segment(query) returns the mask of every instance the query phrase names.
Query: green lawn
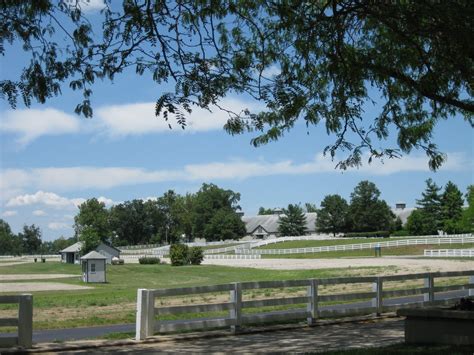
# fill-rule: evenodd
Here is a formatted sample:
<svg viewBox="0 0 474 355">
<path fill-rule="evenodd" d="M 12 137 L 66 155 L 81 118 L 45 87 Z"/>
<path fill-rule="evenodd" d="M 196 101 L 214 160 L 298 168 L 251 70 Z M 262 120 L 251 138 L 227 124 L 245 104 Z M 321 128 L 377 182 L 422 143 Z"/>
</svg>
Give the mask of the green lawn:
<svg viewBox="0 0 474 355">
<path fill-rule="evenodd" d="M 34 329 L 44 329 L 73 327 L 108 324 L 133 323 L 135 319 L 135 309 L 137 288 L 169 288 L 191 286 L 219 284 L 241 281 L 283 280 L 367 274 L 377 274 L 384 268 L 339 269 L 277 271 L 246 268 L 238 268 L 218 266 L 196 266 L 174 267 L 167 265 L 152 265 L 127 264 L 119 266 L 108 266 L 107 273 L 108 284 L 87 284 L 94 289 L 71 291 L 52 291 L 32 292 L 34 296 Z M 0 273 L 5 274 L 41 274 L 56 273 L 77 274 L 78 278 L 39 281 L 44 282 L 51 281 L 79 285 L 84 285 L 79 278 L 80 266 L 55 262 L 22 264 L 11 267 L 0 267 Z M 11 316 L 16 306 L 12 305 L 0 305 L 0 315 Z M 201 303 L 198 297 L 185 300 L 191 303 Z"/>
<path fill-rule="evenodd" d="M 310 259 L 332 258 L 351 257 L 374 257 L 374 249 L 364 249 L 362 250 L 336 251 L 327 252 L 291 254 L 271 255 L 262 255 L 262 258 L 287 258 Z M 382 256 L 420 255 L 423 255 L 423 251 L 426 249 L 465 249 L 474 248 L 474 243 L 463 243 L 465 244 L 422 245 L 418 245 L 394 247 L 382 247 Z"/>
<path fill-rule="evenodd" d="M 348 239 L 320 240 L 298 240 L 292 241 L 280 242 L 259 247 L 254 249 L 283 249 L 300 248 L 315 247 L 328 246 L 339 245 L 356 244 L 363 243 L 380 242 L 393 241 L 407 238 L 349 238 Z"/>
</svg>

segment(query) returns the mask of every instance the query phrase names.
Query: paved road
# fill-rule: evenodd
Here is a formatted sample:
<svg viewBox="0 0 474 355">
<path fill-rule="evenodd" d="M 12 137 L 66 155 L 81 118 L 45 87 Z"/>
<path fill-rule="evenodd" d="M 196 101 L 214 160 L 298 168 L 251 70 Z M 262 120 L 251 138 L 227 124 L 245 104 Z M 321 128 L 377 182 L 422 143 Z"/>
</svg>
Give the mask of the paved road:
<svg viewBox="0 0 474 355">
<path fill-rule="evenodd" d="M 244 354 L 259 353 L 302 353 L 322 351 L 386 346 L 404 342 L 404 330 L 403 321 L 397 318 L 380 320 L 344 323 L 265 332 L 245 334 L 186 339 L 181 336 L 176 336 L 166 339 L 156 338 L 149 342 L 136 343 L 132 342 L 119 346 L 112 346 L 96 348 L 69 350 L 54 349 L 54 354 L 75 354 L 136 353 L 141 354 L 174 353 L 217 354 L 236 353 Z"/>
<path fill-rule="evenodd" d="M 135 324 L 123 324 L 121 325 L 112 325 L 93 327 L 82 328 L 60 329 L 35 331 L 33 334 L 33 342 L 37 343 L 59 341 L 89 339 L 103 336 L 110 333 L 121 332 L 135 332 Z M 360 307 L 360 308 L 371 307 L 371 302 L 369 301 L 355 303 L 336 305 L 321 307 L 321 309 L 346 309 Z M 390 299 L 384 302 L 384 305 L 390 305 L 413 302 L 418 302 L 423 300 L 423 296 L 411 296 L 394 299 Z M 463 297 L 467 295 L 467 291 L 453 291 L 436 295 L 436 299 L 451 298 L 457 297 L 458 298 Z"/>
</svg>

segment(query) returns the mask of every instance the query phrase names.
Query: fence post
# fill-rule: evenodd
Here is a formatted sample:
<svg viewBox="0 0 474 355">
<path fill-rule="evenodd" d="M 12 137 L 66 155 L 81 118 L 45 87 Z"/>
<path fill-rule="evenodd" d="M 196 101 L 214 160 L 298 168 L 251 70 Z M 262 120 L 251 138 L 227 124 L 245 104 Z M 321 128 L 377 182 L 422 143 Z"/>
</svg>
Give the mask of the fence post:
<svg viewBox="0 0 474 355">
<path fill-rule="evenodd" d="M 138 289 L 137 293 L 136 328 L 136 340 L 144 340 L 147 336 L 147 318 L 148 314 L 147 307 L 148 303 L 147 302 L 147 289 Z"/>
<path fill-rule="evenodd" d="M 307 309 L 311 316 L 307 318 L 308 326 L 312 326 L 316 324 L 316 321 L 318 317 L 318 284 L 317 279 L 311 279 L 309 280 L 310 284 L 308 287 L 308 298 L 309 298 L 308 302 Z"/>
<path fill-rule="evenodd" d="M 427 293 L 424 293 L 424 302 L 428 302 L 430 303 L 434 302 L 434 279 L 433 274 L 428 274 L 428 277 L 424 278 L 424 287 L 429 289 Z"/>
<path fill-rule="evenodd" d="M 376 293 L 375 297 L 372 300 L 372 307 L 375 307 L 376 311 L 376 315 L 378 316 L 382 313 L 383 303 L 382 295 L 383 285 L 383 279 L 380 277 L 376 277 L 375 280 L 372 285 L 372 291 Z"/>
<path fill-rule="evenodd" d="M 230 311 L 230 319 L 234 319 L 235 323 L 231 327 L 231 332 L 234 334 L 238 333 L 241 327 L 242 323 L 241 315 L 242 311 L 242 290 L 241 283 L 233 283 L 234 289 L 230 291 L 230 302 L 234 304 Z"/>
<path fill-rule="evenodd" d="M 18 345 L 19 345 L 25 348 L 32 348 L 32 331 L 33 309 L 33 296 L 30 294 L 21 294 L 19 302 L 19 312 L 18 335 Z"/>
<path fill-rule="evenodd" d="M 469 276 L 469 282 L 470 284 L 474 284 L 474 276 Z M 474 288 L 470 288 L 469 291 L 469 296 L 474 296 Z"/>
</svg>

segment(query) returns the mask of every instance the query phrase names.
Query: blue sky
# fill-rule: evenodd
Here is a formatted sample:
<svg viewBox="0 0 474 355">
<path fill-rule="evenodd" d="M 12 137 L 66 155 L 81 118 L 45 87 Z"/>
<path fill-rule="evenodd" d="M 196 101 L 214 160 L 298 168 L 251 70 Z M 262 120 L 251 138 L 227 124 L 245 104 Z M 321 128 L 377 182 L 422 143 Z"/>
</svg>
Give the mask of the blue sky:
<svg viewBox="0 0 474 355">
<path fill-rule="evenodd" d="M 0 217 L 7 221 L 17 233 L 25 223 L 40 225 L 45 240 L 51 240 L 60 236 L 72 236 L 73 217 L 77 212 L 77 205 L 89 197 L 100 197 L 108 206 L 126 200 L 159 196 L 170 188 L 181 194 L 197 191 L 203 182 L 212 182 L 241 193 L 241 206 L 247 215 L 255 214 L 259 206 L 272 207 L 283 207 L 290 203 L 309 202 L 319 204 L 326 194 L 338 193 L 347 199 L 358 181 L 367 179 L 376 183 L 382 193 L 382 197 L 391 205 L 403 200 L 412 207 L 424 188 L 426 179 L 431 177 L 441 186 L 451 179 L 465 192 L 467 185 L 473 183 L 473 129 L 460 117 L 453 117 L 439 124 L 435 131 L 435 139 L 442 151 L 448 154 L 448 161 L 437 173 L 429 172 L 424 152 L 415 152 L 400 159 L 377 162 L 344 172 L 334 168 L 337 162 L 322 156 L 323 148 L 335 138 L 327 136 L 323 126 L 306 128 L 302 122 L 279 141 L 256 149 L 250 145 L 251 134 L 231 137 L 221 129 L 227 115 L 216 109 L 212 113 L 196 110 L 189 118 L 191 125 L 184 131 L 177 127 L 170 131 L 160 118 L 154 117 L 154 101 L 168 88 L 158 86 L 145 76 L 137 77 L 132 73 L 127 73 L 113 82 L 98 83 L 93 89 L 94 119 L 85 119 L 72 112 L 82 96 L 63 87 L 63 95 L 50 100 L 44 105 L 34 104 L 29 110 L 21 105 L 15 110 L 11 110 L 6 101 L 0 101 L 0 193 Z M 20 69 L 25 57 L 21 50 L 13 48 L 0 61 L 0 73 L 3 78 L 13 77 Z M 241 97 L 227 97 L 223 103 L 225 107 L 258 109 L 259 104 Z M 378 107 L 367 109 L 367 121 Z"/>
</svg>

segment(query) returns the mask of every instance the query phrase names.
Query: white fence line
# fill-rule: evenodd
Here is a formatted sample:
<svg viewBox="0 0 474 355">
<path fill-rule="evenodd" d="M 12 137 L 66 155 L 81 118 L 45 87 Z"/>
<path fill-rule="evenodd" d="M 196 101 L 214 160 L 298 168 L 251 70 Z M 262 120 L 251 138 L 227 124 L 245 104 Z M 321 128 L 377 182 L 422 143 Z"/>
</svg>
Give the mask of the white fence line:
<svg viewBox="0 0 474 355">
<path fill-rule="evenodd" d="M 408 239 L 392 241 L 352 244 L 302 248 L 280 249 L 236 249 L 235 252 L 243 254 L 261 254 L 270 255 L 293 254 L 316 253 L 334 251 L 343 251 L 367 249 L 371 249 L 377 247 L 393 247 L 413 245 L 454 244 L 474 243 L 474 237 L 448 238 L 441 238 Z"/>
<path fill-rule="evenodd" d="M 268 322 L 284 322 L 292 320 L 307 320 L 308 325 L 314 325 L 320 317 L 336 317 L 388 312 L 402 308 L 451 303 L 453 299 L 446 298 L 435 300 L 436 292 L 467 290 L 470 296 L 474 295 L 474 270 L 469 271 L 443 272 L 375 277 L 351 277 L 279 281 L 248 282 L 169 289 L 138 289 L 137 298 L 136 339 L 141 340 L 153 335 L 155 331 L 159 333 L 174 331 L 223 327 L 230 327 L 232 332 L 237 332 L 243 325 Z M 227 301 L 219 303 L 158 307 L 154 306 L 156 298 L 198 294 L 218 293 L 229 292 L 229 297 Z M 278 298 L 255 299 L 243 298 L 243 294 L 250 290 L 275 288 L 280 289 L 306 286 L 307 292 L 305 296 Z M 341 284 L 366 284 L 370 291 L 344 294 L 321 294 L 319 287 Z M 163 315 L 189 313 L 218 312 L 229 311 L 227 315 L 209 318 L 203 313 L 202 318 L 173 321 L 160 321 L 155 318 Z M 405 284 L 397 285 L 403 289 L 384 290 L 384 282 L 424 279 L 424 287 L 410 288 Z M 284 311 L 255 313 L 243 312 L 244 309 L 258 308 L 282 305 L 301 305 L 301 308 L 289 309 Z M 435 278 L 468 277 L 464 284 L 444 286 L 435 286 Z M 388 305 L 387 300 L 408 295 L 423 295 L 423 302 L 411 302 L 399 300 L 400 303 Z M 356 304 L 365 299 L 372 299 L 371 306 L 365 307 Z M 338 308 L 334 303 L 352 301 L 343 308 Z M 321 307 L 321 302 L 331 302 L 329 306 Z"/>
<path fill-rule="evenodd" d="M 18 326 L 18 335 L 14 336 L 0 337 L 0 348 L 4 347 L 19 346 L 26 348 L 32 348 L 32 331 L 33 309 L 33 296 L 30 294 L 23 294 L 19 295 L 0 295 L 0 304 L 19 304 L 18 313 L 18 318 L 0 318 L 0 326 Z"/>
<path fill-rule="evenodd" d="M 439 249 L 435 250 L 424 250 L 424 256 L 427 257 L 474 257 L 474 249 Z"/>
<path fill-rule="evenodd" d="M 206 254 L 205 256 L 204 254 L 204 259 L 261 259 L 261 255 L 259 254 L 229 254 L 231 255 L 225 254 Z"/>
</svg>

